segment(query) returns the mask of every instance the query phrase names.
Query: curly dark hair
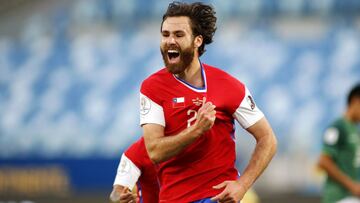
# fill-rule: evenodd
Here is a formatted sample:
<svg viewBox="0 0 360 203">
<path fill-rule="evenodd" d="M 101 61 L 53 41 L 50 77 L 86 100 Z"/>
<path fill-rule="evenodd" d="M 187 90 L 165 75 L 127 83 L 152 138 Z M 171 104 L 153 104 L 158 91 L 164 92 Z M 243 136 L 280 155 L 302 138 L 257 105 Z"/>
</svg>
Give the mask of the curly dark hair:
<svg viewBox="0 0 360 203">
<path fill-rule="evenodd" d="M 200 2 L 197 2 L 189 4 L 188 3 L 174 1 L 174 2 L 170 3 L 165 14 L 163 16 L 163 20 L 161 24 L 161 30 L 164 21 L 169 17 L 186 16 L 190 18 L 193 36 L 201 35 L 203 37 L 203 41 L 202 45 L 198 48 L 199 56 L 201 56 L 205 51 L 205 44 L 209 44 L 213 42 L 213 37 L 215 33 L 216 29 L 216 23 L 217 19 L 215 15 L 216 13 L 212 6 L 204 4 Z"/>
<path fill-rule="evenodd" d="M 348 95 L 347 102 L 348 106 L 352 101 L 352 100 L 356 98 L 360 98 L 360 83 L 357 83 L 350 91 Z"/>
</svg>

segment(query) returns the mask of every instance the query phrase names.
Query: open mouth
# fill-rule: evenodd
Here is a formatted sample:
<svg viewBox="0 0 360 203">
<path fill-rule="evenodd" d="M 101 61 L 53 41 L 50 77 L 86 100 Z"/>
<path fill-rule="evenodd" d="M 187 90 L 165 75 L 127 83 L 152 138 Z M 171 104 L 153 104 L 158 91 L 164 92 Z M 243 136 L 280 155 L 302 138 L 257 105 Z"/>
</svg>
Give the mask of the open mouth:
<svg viewBox="0 0 360 203">
<path fill-rule="evenodd" d="M 168 50 L 168 58 L 170 63 L 176 63 L 180 61 L 180 54 L 178 50 Z"/>
</svg>

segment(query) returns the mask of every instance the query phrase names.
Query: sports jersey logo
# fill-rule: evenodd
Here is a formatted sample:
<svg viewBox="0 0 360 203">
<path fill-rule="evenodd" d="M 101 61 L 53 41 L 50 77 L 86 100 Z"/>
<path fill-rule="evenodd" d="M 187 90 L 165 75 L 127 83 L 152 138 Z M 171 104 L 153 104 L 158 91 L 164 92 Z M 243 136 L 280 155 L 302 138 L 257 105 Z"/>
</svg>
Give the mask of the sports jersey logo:
<svg viewBox="0 0 360 203">
<path fill-rule="evenodd" d="M 178 108 L 185 107 L 185 98 L 183 97 L 179 97 L 177 98 L 173 98 L 172 104 L 173 108 Z"/>
<path fill-rule="evenodd" d="M 125 174 L 129 172 L 130 168 L 130 164 L 128 160 L 127 159 L 123 159 L 125 160 L 122 160 L 119 166 L 119 170 L 118 170 L 120 174 Z"/>
<path fill-rule="evenodd" d="M 250 95 L 247 97 L 247 101 L 251 108 L 251 110 L 254 110 L 255 107 L 255 103 L 251 96 Z"/>
<path fill-rule="evenodd" d="M 197 106 L 201 106 L 203 102 L 203 100 L 202 100 L 197 97 L 196 99 L 192 99 L 192 102 Z"/>
<path fill-rule="evenodd" d="M 327 129 L 324 134 L 324 138 L 323 138 L 325 143 L 328 145 L 332 145 L 336 144 L 339 138 L 339 132 L 336 128 L 330 127 L 332 128 Z"/>
<path fill-rule="evenodd" d="M 149 99 L 147 97 L 143 96 L 142 96 L 140 100 L 140 112 L 142 115 L 146 115 L 148 112 L 149 114 L 149 112 L 151 108 L 151 103 Z"/>
</svg>

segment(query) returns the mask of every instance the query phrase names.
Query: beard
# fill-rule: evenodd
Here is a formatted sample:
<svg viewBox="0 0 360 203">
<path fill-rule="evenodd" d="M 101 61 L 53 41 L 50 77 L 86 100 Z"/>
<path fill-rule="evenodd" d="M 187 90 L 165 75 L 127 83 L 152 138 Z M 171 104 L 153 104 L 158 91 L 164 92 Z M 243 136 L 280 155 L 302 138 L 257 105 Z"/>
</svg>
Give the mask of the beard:
<svg viewBox="0 0 360 203">
<path fill-rule="evenodd" d="M 170 46 L 160 47 L 163 60 L 167 70 L 173 74 L 179 74 L 183 73 L 186 69 L 191 63 L 193 61 L 194 55 L 193 42 L 190 46 L 183 49 L 179 48 L 175 46 Z M 179 55 L 180 59 L 178 63 L 174 64 L 170 64 L 169 60 L 168 51 L 170 49 L 175 49 L 179 51 Z"/>
</svg>

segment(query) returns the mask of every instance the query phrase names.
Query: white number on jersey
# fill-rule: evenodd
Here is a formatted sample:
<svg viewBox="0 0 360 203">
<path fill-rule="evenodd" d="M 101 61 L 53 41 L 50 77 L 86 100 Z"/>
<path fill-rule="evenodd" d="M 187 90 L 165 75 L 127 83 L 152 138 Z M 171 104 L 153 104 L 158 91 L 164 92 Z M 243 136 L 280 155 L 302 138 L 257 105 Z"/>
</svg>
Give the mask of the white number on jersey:
<svg viewBox="0 0 360 203">
<path fill-rule="evenodd" d="M 196 120 L 197 115 L 197 111 L 193 110 L 188 110 L 187 113 L 188 117 L 189 115 L 190 117 L 187 121 L 187 127 L 190 127 L 192 122 Z"/>
</svg>

